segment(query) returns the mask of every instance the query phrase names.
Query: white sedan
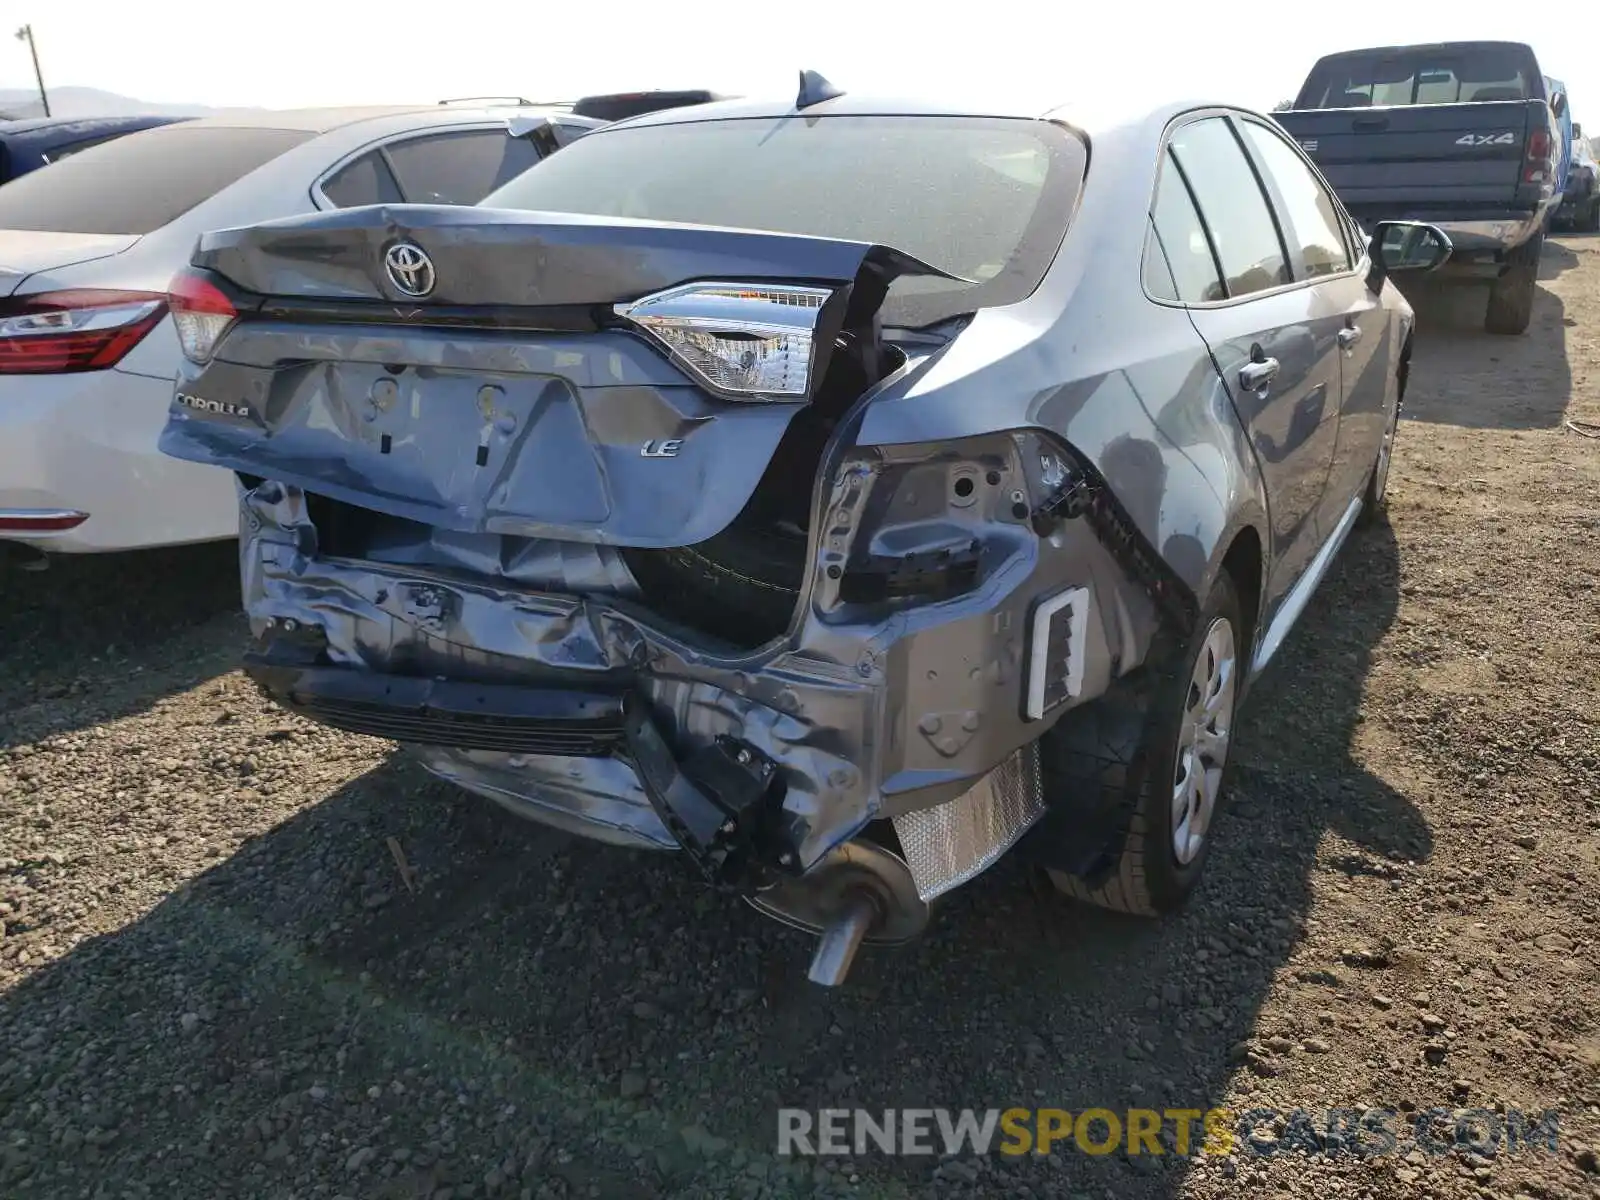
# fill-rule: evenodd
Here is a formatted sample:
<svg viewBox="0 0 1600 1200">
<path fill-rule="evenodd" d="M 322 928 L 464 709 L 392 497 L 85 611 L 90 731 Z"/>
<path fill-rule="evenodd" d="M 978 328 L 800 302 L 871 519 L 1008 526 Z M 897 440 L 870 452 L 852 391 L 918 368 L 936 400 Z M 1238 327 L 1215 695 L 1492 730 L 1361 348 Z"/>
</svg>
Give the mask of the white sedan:
<svg viewBox="0 0 1600 1200">
<path fill-rule="evenodd" d="M 162 456 L 155 445 L 170 404 L 180 347 L 165 290 L 203 232 L 327 209 L 386 203 L 472 204 L 555 149 L 603 122 L 563 112 L 450 104 L 222 115 L 144 131 L 90 149 L 0 187 L 0 542 L 53 553 L 114 551 L 225 539 L 238 534 L 232 474 Z"/>
</svg>

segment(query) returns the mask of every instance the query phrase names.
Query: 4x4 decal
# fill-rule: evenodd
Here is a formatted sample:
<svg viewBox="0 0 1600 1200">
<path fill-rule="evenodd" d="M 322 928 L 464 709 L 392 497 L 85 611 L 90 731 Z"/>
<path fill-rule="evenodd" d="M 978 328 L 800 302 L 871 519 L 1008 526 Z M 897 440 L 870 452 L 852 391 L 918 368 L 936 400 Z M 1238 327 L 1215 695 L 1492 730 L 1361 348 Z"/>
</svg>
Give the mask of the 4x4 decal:
<svg viewBox="0 0 1600 1200">
<path fill-rule="evenodd" d="M 1509 131 L 1496 134 L 1481 134 L 1467 133 L 1456 139 L 1454 144 L 1469 146 L 1479 146 L 1515 144 L 1518 140 L 1515 134 Z"/>
</svg>

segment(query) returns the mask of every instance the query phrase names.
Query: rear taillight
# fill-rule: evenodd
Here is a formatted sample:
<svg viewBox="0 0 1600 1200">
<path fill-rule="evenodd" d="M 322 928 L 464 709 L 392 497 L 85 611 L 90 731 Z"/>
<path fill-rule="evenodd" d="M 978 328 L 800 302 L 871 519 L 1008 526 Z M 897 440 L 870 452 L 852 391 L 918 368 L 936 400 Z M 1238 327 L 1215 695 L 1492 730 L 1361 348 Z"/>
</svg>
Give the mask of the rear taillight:
<svg viewBox="0 0 1600 1200">
<path fill-rule="evenodd" d="M 0 374 L 68 373 L 100 370 L 114 366 L 161 321 L 166 309 L 164 296 L 154 293 L 92 289 L 73 289 L 39 294 L 7 300 L 0 309 Z"/>
<path fill-rule="evenodd" d="M 1528 137 L 1524 175 L 1524 181 L 1530 183 L 1541 183 L 1550 178 L 1553 165 L 1553 140 L 1547 130 L 1536 130 Z"/>
<path fill-rule="evenodd" d="M 813 384 L 814 336 L 829 289 L 781 285 L 706 282 L 683 285 L 614 307 L 617 314 L 657 340 L 688 371 L 711 388 L 733 399 L 766 401 L 806 399 Z"/>
<path fill-rule="evenodd" d="M 237 318 L 237 311 L 231 300 L 204 276 L 192 271 L 182 271 L 170 283 L 167 299 L 183 353 L 192 363 L 203 364 L 209 361 L 218 343 Z"/>
</svg>

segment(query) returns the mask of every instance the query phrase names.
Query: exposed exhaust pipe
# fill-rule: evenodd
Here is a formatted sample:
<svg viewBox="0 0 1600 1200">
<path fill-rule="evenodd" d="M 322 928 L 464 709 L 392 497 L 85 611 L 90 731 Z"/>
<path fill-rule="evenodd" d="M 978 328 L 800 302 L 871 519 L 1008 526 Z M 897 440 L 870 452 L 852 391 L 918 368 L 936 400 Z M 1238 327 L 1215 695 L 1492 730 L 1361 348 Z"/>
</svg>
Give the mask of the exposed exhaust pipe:
<svg viewBox="0 0 1600 1200">
<path fill-rule="evenodd" d="M 835 987 L 844 983 L 862 945 L 900 944 L 920 934 L 928 921 L 928 907 L 920 897 L 909 867 L 896 853 L 874 843 L 858 839 L 835 849 L 802 877 L 786 880 L 750 898 L 756 908 L 791 926 L 816 934 L 819 939 L 807 976 L 820 986 Z"/>
<path fill-rule="evenodd" d="M 827 987 L 835 987 L 843 983 L 863 941 L 881 921 L 881 913 L 876 898 L 863 889 L 848 904 L 833 924 L 822 931 L 807 974 L 811 982 Z"/>
</svg>

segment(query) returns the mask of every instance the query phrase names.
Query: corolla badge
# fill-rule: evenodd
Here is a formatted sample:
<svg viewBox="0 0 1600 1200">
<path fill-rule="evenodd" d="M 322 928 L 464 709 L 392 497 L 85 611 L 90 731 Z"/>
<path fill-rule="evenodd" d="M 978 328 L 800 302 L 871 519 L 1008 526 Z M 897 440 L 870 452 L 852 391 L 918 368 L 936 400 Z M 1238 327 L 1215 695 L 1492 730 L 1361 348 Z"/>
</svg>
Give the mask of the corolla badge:
<svg viewBox="0 0 1600 1200">
<path fill-rule="evenodd" d="M 397 290 L 410 297 L 419 298 L 426 296 L 434 290 L 436 280 L 434 264 L 423 248 L 409 242 L 399 242 L 389 247 L 384 256 L 384 265 L 390 281 Z"/>
<path fill-rule="evenodd" d="M 191 394 L 176 392 L 175 399 L 179 405 L 196 411 L 238 418 L 246 418 L 252 415 L 251 410 L 248 405 L 239 404 L 223 401 L 205 399 Z"/>
</svg>

